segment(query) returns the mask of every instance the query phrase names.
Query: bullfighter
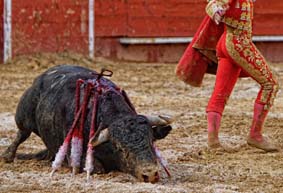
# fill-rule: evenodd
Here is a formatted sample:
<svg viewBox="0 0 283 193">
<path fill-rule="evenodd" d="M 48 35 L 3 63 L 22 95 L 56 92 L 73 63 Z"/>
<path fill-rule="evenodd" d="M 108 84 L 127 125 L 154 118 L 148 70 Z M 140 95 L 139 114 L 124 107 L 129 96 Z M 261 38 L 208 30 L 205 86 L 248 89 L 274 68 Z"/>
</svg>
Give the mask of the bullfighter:
<svg viewBox="0 0 283 193">
<path fill-rule="evenodd" d="M 208 147 L 221 147 L 218 136 L 222 115 L 227 101 L 237 81 L 238 77 L 246 76 L 250 77 L 261 86 L 254 104 L 254 112 L 253 119 L 247 139 L 247 143 L 250 145 L 268 152 L 274 151 L 278 151 L 277 147 L 266 139 L 262 134 L 263 126 L 269 110 L 272 106 L 278 90 L 278 83 L 268 64 L 265 59 L 252 41 L 252 28 L 254 4 L 254 0 L 209 0 L 206 9 L 207 15 L 202 22 L 193 39 L 176 67 L 176 73 L 179 78 L 189 84 L 200 87 L 204 73 L 209 72 L 216 73 L 216 78 L 214 90 L 206 108 L 208 128 Z"/>
</svg>

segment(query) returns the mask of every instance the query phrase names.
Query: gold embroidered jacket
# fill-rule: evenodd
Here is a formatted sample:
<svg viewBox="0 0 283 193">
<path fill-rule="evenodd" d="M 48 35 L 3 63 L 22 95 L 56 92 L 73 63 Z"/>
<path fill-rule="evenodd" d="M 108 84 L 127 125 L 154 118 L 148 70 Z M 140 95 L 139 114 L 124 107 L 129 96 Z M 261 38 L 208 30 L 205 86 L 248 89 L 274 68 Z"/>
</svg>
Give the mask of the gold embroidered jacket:
<svg viewBox="0 0 283 193">
<path fill-rule="evenodd" d="M 215 13 L 221 10 L 225 11 L 224 17 L 223 15 L 222 22 L 223 22 L 229 26 L 230 26 L 237 29 L 244 30 L 250 32 L 252 31 L 253 8 L 253 0 L 210 0 L 206 7 L 206 11 L 209 16 L 213 19 Z"/>
</svg>

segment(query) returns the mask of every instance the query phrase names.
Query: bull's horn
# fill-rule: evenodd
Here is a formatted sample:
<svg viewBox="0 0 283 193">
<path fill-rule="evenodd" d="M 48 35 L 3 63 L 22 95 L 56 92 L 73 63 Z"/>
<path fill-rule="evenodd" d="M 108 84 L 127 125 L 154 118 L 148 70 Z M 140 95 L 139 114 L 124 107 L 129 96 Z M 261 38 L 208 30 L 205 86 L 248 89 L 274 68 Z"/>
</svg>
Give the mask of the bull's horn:
<svg viewBox="0 0 283 193">
<path fill-rule="evenodd" d="M 108 128 L 106 128 L 99 132 L 98 137 L 96 134 L 92 139 L 91 137 L 90 142 L 93 146 L 94 147 L 99 145 L 109 140 L 109 132 Z"/>
<path fill-rule="evenodd" d="M 165 115 L 160 115 L 156 116 L 146 116 L 146 117 L 151 125 L 156 126 L 163 125 L 167 125 L 172 123 L 173 121 L 174 123 L 175 118 Z"/>
</svg>

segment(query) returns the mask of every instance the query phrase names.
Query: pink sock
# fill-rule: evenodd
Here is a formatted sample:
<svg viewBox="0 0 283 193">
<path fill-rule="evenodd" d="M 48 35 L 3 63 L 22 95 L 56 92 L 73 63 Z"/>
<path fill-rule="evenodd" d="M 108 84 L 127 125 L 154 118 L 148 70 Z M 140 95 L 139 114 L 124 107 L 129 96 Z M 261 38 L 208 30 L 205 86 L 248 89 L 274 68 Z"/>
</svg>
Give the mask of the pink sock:
<svg viewBox="0 0 283 193">
<path fill-rule="evenodd" d="M 254 138 L 258 140 L 262 140 L 262 134 L 261 134 L 264 122 L 268 112 L 267 110 L 264 110 L 264 106 L 263 104 L 255 103 L 254 108 L 254 112 L 252 125 L 250 131 L 250 137 Z"/>
<path fill-rule="evenodd" d="M 207 112 L 207 117 L 208 129 L 207 127 L 208 132 L 217 132 L 219 131 L 221 119 L 222 115 L 220 113 L 214 112 Z"/>
</svg>

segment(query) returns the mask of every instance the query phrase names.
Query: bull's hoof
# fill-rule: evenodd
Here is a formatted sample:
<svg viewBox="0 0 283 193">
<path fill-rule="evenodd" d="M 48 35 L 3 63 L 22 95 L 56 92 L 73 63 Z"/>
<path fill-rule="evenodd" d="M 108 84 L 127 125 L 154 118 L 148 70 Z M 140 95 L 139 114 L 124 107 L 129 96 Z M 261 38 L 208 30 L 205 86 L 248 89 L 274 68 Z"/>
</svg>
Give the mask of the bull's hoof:
<svg viewBox="0 0 283 193">
<path fill-rule="evenodd" d="M 52 154 L 46 149 L 47 150 L 43 150 L 35 154 L 35 156 L 34 156 L 36 160 L 40 161 L 41 160 L 46 160 L 51 161 L 52 160 L 54 156 L 52 156 Z"/>
<path fill-rule="evenodd" d="M 43 150 L 39 152 L 34 154 L 22 154 L 18 153 L 15 157 L 20 160 L 30 160 L 34 159 L 38 161 L 44 160 L 51 161 L 53 158 L 49 151 L 47 150 Z"/>
<path fill-rule="evenodd" d="M 106 172 L 103 166 L 99 160 L 95 159 L 94 164 L 94 170 L 93 168 L 92 174 L 102 174 Z"/>
<path fill-rule="evenodd" d="M 14 157 L 15 157 L 12 153 L 8 152 L 3 153 L 0 157 L 0 160 L 6 163 L 12 163 L 14 161 Z"/>
<path fill-rule="evenodd" d="M 261 141 L 259 141 L 253 138 L 249 137 L 247 139 L 247 144 L 253 147 L 255 147 L 259 149 L 261 149 L 267 152 L 277 152 L 279 151 L 278 147 L 277 147 L 273 144 L 269 142 L 264 138 L 263 137 Z"/>
</svg>

